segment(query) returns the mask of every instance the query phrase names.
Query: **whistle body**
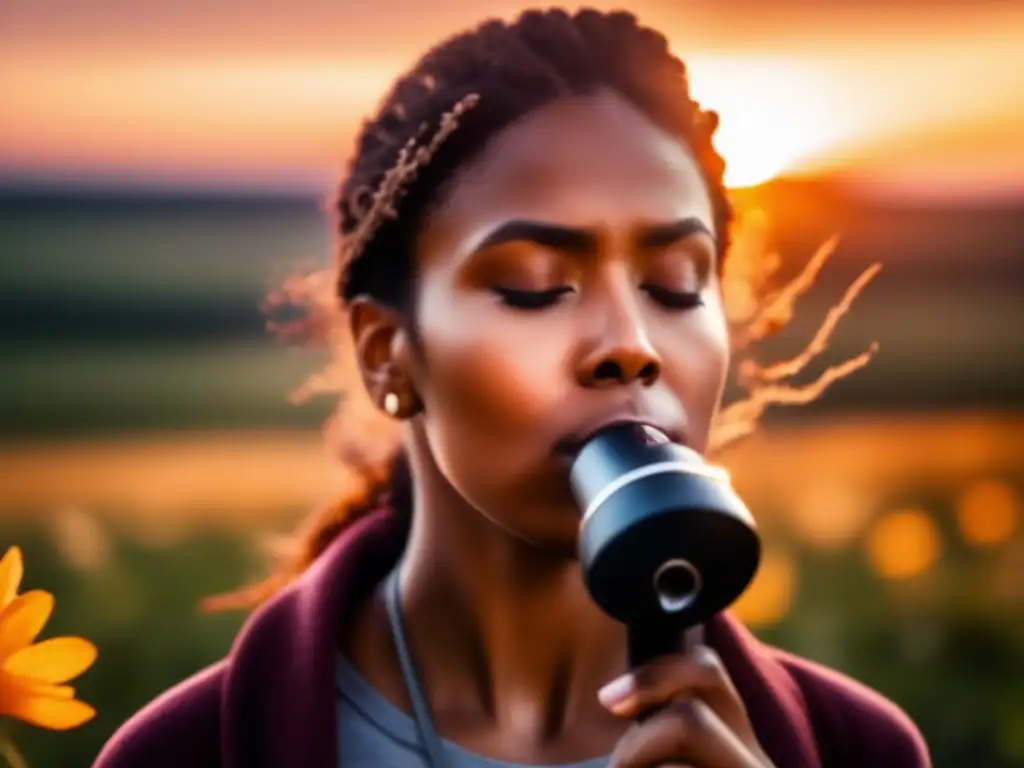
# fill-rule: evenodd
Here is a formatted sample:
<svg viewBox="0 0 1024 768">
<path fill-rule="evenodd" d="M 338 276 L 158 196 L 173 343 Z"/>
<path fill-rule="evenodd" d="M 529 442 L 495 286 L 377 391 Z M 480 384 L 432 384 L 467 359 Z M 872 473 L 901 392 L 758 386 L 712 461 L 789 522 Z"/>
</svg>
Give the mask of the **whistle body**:
<svg viewBox="0 0 1024 768">
<path fill-rule="evenodd" d="M 599 433 L 585 445 L 573 464 L 570 480 L 575 498 L 583 511 L 577 548 L 588 592 L 603 611 L 630 627 L 631 645 L 642 656 L 641 649 L 666 649 L 687 628 L 704 622 L 736 600 L 748 586 L 759 566 L 761 547 L 754 521 L 723 470 L 708 465 L 696 451 L 664 440 L 654 440 L 638 425 L 617 425 Z"/>
</svg>

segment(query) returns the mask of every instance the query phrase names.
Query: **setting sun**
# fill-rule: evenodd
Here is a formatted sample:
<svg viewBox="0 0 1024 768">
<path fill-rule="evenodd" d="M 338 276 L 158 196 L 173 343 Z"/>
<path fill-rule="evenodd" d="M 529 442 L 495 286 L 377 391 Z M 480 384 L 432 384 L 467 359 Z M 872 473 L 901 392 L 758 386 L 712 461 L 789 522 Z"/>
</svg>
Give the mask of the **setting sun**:
<svg viewBox="0 0 1024 768">
<path fill-rule="evenodd" d="M 715 139 L 716 147 L 726 160 L 726 184 L 733 188 L 757 186 L 784 172 L 795 170 L 832 147 L 842 136 L 844 122 L 830 103 L 827 83 L 812 70 L 795 62 L 717 58 L 694 58 L 689 66 L 693 96 L 705 107 L 718 111 L 721 121 Z"/>
</svg>

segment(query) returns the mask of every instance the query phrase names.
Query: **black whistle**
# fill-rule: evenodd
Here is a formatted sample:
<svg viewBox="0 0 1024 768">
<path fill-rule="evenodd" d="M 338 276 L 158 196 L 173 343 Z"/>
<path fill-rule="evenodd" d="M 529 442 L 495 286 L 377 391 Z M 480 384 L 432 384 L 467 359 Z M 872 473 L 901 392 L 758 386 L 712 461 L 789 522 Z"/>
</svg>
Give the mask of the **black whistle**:
<svg viewBox="0 0 1024 768">
<path fill-rule="evenodd" d="M 708 465 L 697 452 L 672 442 L 658 430 L 639 424 L 619 424 L 600 431 L 583 448 L 572 465 L 570 480 L 573 493 L 583 513 L 577 545 L 585 583 L 592 598 L 604 612 L 628 626 L 630 667 L 638 666 L 657 656 L 681 651 L 683 633 L 731 605 L 746 589 L 758 568 L 762 548 L 750 511 L 733 490 L 725 471 Z"/>
</svg>

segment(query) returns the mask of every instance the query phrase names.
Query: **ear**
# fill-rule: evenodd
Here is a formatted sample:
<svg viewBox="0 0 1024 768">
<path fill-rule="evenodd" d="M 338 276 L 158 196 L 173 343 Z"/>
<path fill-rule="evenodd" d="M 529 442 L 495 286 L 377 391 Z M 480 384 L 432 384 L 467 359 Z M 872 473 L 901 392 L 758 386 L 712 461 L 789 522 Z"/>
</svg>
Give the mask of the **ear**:
<svg viewBox="0 0 1024 768">
<path fill-rule="evenodd" d="M 356 361 L 360 374 L 369 397 L 381 408 L 388 393 L 393 393 L 405 402 L 413 397 L 409 353 L 409 338 L 400 312 L 361 295 L 348 303 L 348 311 Z"/>
</svg>

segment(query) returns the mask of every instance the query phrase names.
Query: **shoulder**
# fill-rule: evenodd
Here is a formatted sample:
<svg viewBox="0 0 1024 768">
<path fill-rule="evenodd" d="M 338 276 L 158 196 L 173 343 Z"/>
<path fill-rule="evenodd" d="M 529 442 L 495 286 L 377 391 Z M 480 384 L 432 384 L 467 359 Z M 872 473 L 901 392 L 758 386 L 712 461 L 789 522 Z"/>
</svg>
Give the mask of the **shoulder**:
<svg viewBox="0 0 1024 768">
<path fill-rule="evenodd" d="M 220 700 L 226 662 L 218 662 L 165 692 L 126 722 L 107 743 L 92 768 L 133 768 L 144 765 L 150 768 L 177 767 L 202 768 L 218 766 L 220 762 Z"/>
<path fill-rule="evenodd" d="M 774 648 L 773 655 L 795 681 L 803 694 L 816 731 L 825 765 L 852 764 L 850 759 L 856 756 L 856 764 L 905 768 L 928 768 L 932 765 L 926 743 L 918 728 L 904 711 L 891 701 L 875 691 L 847 676 L 818 664 Z"/>
</svg>

